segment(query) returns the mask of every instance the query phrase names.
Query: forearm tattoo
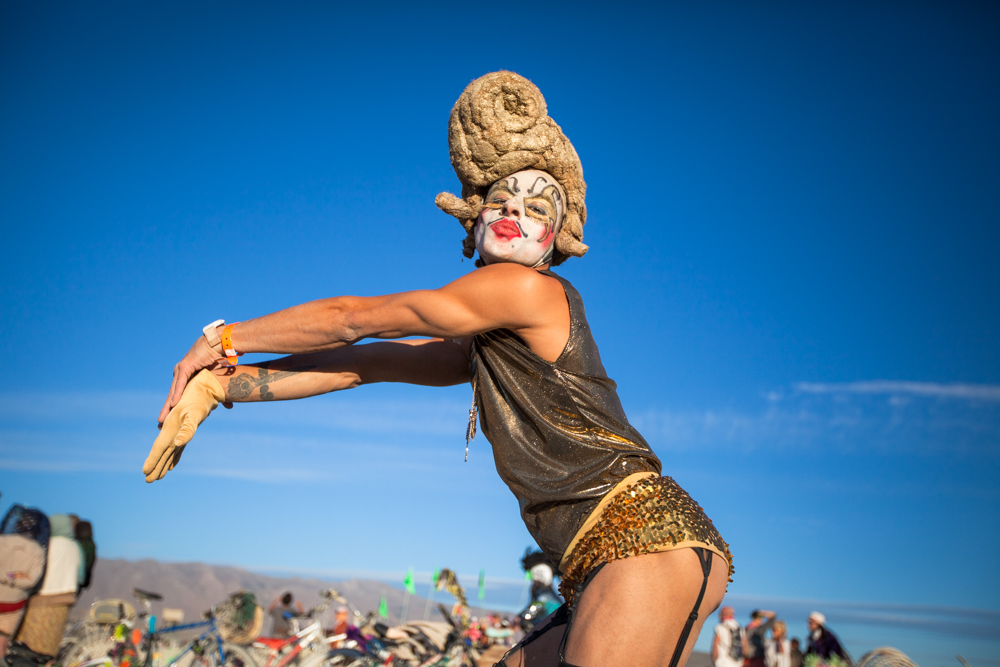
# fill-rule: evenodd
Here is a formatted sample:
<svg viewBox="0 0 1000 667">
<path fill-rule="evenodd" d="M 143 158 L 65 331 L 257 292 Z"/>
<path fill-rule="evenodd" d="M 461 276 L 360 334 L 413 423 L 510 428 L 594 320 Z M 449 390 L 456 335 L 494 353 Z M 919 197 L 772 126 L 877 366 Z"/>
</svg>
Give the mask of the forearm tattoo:
<svg viewBox="0 0 1000 667">
<path fill-rule="evenodd" d="M 275 396 L 270 390 L 270 385 L 282 379 L 314 369 L 316 365 L 302 366 L 282 371 L 270 372 L 268 368 L 270 362 L 266 362 L 257 367 L 258 375 L 255 379 L 250 373 L 244 372 L 230 379 L 227 393 L 230 400 L 239 400 L 248 398 L 255 389 L 259 388 L 260 400 L 265 401 L 274 400 Z"/>
</svg>

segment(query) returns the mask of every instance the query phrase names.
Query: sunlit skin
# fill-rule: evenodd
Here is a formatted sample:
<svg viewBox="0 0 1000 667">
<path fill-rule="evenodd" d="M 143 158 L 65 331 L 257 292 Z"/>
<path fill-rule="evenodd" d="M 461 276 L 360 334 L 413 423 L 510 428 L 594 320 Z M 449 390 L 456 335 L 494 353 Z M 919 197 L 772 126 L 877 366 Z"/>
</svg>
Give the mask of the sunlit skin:
<svg viewBox="0 0 1000 667">
<path fill-rule="evenodd" d="M 476 247 L 480 256 L 487 265 L 499 262 L 512 262 L 534 268 L 547 264 L 551 261 L 558 224 L 564 214 L 565 192 L 550 174 L 536 170 L 523 170 L 493 184 L 489 190 L 475 228 Z"/>
<path fill-rule="evenodd" d="M 535 270 L 548 268 L 564 212 L 565 194 L 549 173 L 527 169 L 495 183 L 489 191 L 476 226 L 477 248 L 486 265 L 440 288 L 369 297 L 340 296 L 314 301 L 239 323 L 231 330 L 233 348 L 241 352 L 291 355 L 268 362 L 226 368 L 219 363 L 220 356 L 201 335 L 175 368 L 170 391 L 159 417 L 160 424 L 179 400 L 190 378 L 202 369 L 210 369 L 225 391 L 224 403 L 297 399 L 378 382 L 398 382 L 430 386 L 448 386 L 470 382 L 470 343 L 474 335 L 497 329 L 511 330 L 540 358 L 554 363 L 563 351 L 570 336 L 570 314 L 562 283 Z M 567 661 L 577 665 L 619 664 L 626 655 L 631 666 L 667 665 L 702 585 L 704 574 L 693 549 L 681 549 L 612 561 L 601 570 L 577 602 L 573 630 L 565 645 Z M 728 578 L 728 563 L 714 555 L 712 569 L 699 614 L 679 665 L 683 667 L 704 622 L 723 600 Z M 556 654 L 562 629 L 550 632 L 538 647 L 550 651 L 536 665 L 558 665 Z M 524 655 L 516 651 L 508 660 L 510 667 L 525 665 Z M 359 345 L 365 338 L 382 341 Z"/>
</svg>

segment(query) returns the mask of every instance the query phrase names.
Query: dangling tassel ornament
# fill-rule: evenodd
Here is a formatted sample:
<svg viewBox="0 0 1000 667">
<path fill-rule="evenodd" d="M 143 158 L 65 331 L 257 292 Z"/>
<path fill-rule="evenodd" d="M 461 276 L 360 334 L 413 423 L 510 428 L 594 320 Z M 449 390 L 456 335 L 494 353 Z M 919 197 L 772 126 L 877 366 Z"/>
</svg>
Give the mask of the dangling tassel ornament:
<svg viewBox="0 0 1000 667">
<path fill-rule="evenodd" d="M 473 395 L 472 404 L 469 413 L 469 420 L 466 431 L 466 439 L 465 462 L 468 461 L 469 446 L 471 441 L 474 440 L 476 433 L 476 426 L 478 414 L 477 385 L 477 376 L 474 371 L 471 384 Z"/>
</svg>

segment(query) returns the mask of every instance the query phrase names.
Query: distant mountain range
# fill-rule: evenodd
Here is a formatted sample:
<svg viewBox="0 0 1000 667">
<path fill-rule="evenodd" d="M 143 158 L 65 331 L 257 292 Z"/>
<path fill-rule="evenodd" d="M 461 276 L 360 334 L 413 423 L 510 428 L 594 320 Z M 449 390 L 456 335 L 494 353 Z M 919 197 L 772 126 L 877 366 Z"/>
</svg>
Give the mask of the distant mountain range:
<svg viewBox="0 0 1000 667">
<path fill-rule="evenodd" d="M 88 612 L 92 603 L 102 599 L 119 598 L 137 604 L 131 593 L 133 587 L 162 594 L 164 600 L 153 604 L 153 614 L 160 616 L 164 607 L 183 610 L 185 622 L 198 620 L 203 612 L 226 599 L 229 594 L 242 589 L 254 593 L 259 603 L 266 608 L 277 597 L 288 591 L 308 609 L 320 601 L 318 591 L 334 587 L 363 614 L 378 608 L 382 594 L 386 596 L 390 624 L 399 623 L 405 592 L 383 582 L 363 580 L 334 581 L 293 577 L 283 578 L 263 575 L 239 568 L 198 563 L 167 563 L 150 560 L 131 561 L 118 559 L 99 559 L 95 565 L 91 586 L 82 592 L 72 612 L 72 618 L 80 618 Z M 407 620 L 424 619 L 426 598 L 411 595 L 408 604 Z M 434 596 L 427 620 L 443 620 L 437 610 L 437 602 L 443 602 L 449 609 L 455 599 L 443 590 Z M 324 620 L 332 626 L 333 609 L 325 614 Z M 473 607 L 472 615 L 490 613 L 485 609 Z M 467 595 L 474 596 L 476 591 L 467 591 Z"/>
</svg>

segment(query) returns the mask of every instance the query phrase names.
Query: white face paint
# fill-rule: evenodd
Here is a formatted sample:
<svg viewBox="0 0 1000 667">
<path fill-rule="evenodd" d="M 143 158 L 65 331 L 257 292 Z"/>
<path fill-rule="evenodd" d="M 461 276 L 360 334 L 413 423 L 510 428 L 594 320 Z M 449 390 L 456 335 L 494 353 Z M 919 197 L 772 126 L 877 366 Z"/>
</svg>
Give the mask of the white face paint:
<svg viewBox="0 0 1000 667">
<path fill-rule="evenodd" d="M 521 171 L 499 180 L 490 187 L 475 228 L 476 247 L 485 264 L 504 262 L 516 263 L 533 268 L 548 264 L 551 260 L 555 239 L 560 230 L 565 208 L 565 191 L 551 175 L 542 171 L 530 169 Z"/>
</svg>

